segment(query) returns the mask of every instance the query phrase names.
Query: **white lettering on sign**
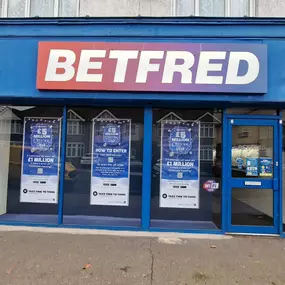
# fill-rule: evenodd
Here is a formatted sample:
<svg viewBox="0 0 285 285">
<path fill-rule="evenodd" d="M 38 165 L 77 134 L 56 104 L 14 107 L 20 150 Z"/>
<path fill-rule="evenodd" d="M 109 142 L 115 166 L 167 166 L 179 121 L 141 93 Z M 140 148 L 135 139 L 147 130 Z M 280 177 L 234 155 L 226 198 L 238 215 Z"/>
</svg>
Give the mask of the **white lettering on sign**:
<svg viewBox="0 0 285 285">
<path fill-rule="evenodd" d="M 197 71 L 196 82 L 198 84 L 222 84 L 223 82 L 223 76 L 219 74 L 211 76 L 207 74 L 212 71 L 221 72 L 223 64 L 221 63 L 213 63 L 210 61 L 214 60 L 218 60 L 225 59 L 226 56 L 226 52 L 216 51 L 213 52 L 209 51 L 205 51 L 200 53 L 200 58 Z"/>
<path fill-rule="evenodd" d="M 75 53 L 73 51 L 69 50 L 55 49 L 50 50 L 50 51 L 48 63 L 46 72 L 45 81 L 67 81 L 71 80 L 74 76 L 75 72 L 75 68 L 73 66 L 74 62 L 75 64 L 76 57 Z M 62 73 L 58 73 L 58 69 L 62 69 L 65 71 Z M 63 61 L 59 59 L 64 59 L 64 61 Z"/>
<path fill-rule="evenodd" d="M 180 75 L 182 84 L 209 84 L 222 85 L 220 84 L 245 85 L 251 83 L 259 76 L 260 66 L 258 58 L 252 52 L 201 51 L 199 57 L 195 57 L 190 51 L 172 51 L 144 50 L 140 52 L 137 50 L 111 50 L 108 54 L 106 50 L 82 50 L 78 59 L 74 51 L 66 49 L 51 49 L 49 55 L 45 76 L 45 82 L 64 82 L 69 81 L 75 77 L 75 82 L 102 82 L 104 74 L 102 72 L 103 64 L 102 59 L 106 59 L 116 60 L 113 82 L 118 83 L 122 83 L 126 82 L 128 65 L 131 60 L 137 60 L 136 69 L 135 83 L 143 84 L 148 81 L 152 74 L 160 72 L 162 73 L 160 81 L 164 84 L 168 84 L 173 83 L 175 72 Z M 239 70 L 241 62 L 245 62 L 248 67 L 245 73 L 240 75 Z M 75 66 L 75 62 L 78 62 L 77 72 Z M 229 53 L 227 65 L 226 57 L 227 53 Z"/>
<path fill-rule="evenodd" d="M 192 73 L 191 69 L 195 61 L 194 55 L 192 53 L 185 51 L 168 51 L 166 57 L 163 75 L 162 79 L 162 83 L 172 83 L 173 81 L 173 77 L 175 72 L 179 72 L 181 75 L 181 83 L 188 83 L 188 84 L 192 83 Z M 183 60 L 183 64 L 177 64 L 177 60 L 180 60 L 178 59 Z"/>
<path fill-rule="evenodd" d="M 249 52 L 232 52 L 230 53 L 228 69 L 230 72 L 227 73 L 226 84 L 244 84 L 242 85 L 248 84 L 252 82 L 258 77 L 259 71 L 259 61 L 257 57 L 253 54 Z M 248 65 L 248 69 L 246 74 L 242 75 L 238 75 L 239 66 L 241 61 L 246 61 Z"/>
<path fill-rule="evenodd" d="M 148 74 L 148 72 L 152 72 L 159 71 L 160 65 L 159 63 L 151 63 L 150 61 L 154 59 L 162 59 L 164 54 L 164 51 L 142 51 L 141 54 L 137 72 L 136 83 L 146 83 Z"/>
<path fill-rule="evenodd" d="M 100 69 L 102 68 L 102 62 L 98 61 L 91 61 L 91 59 L 98 58 L 104 58 L 106 54 L 106 50 L 82 50 L 78 67 L 78 70 L 76 80 L 78 82 L 102 82 L 102 74 L 98 73 L 97 74 L 89 73 L 89 70 Z"/>
<path fill-rule="evenodd" d="M 119 83 L 123 83 L 125 80 L 126 73 L 129 59 L 137 59 L 138 55 L 138 51 L 124 50 L 113 50 L 111 51 L 110 52 L 110 56 L 108 56 L 112 59 L 117 59 L 117 63 L 115 72 L 114 81 L 114 82 Z"/>
</svg>

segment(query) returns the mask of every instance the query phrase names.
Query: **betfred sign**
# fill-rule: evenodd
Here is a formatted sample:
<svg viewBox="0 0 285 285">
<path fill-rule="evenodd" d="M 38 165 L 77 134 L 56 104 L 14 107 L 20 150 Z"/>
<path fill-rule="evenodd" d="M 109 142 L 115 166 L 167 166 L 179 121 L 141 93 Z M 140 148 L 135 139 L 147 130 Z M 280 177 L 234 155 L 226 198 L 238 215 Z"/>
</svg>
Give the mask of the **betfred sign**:
<svg viewBox="0 0 285 285">
<path fill-rule="evenodd" d="M 97 42 L 40 42 L 38 48 L 37 89 L 70 90 L 89 90 L 132 91 L 191 92 L 255 93 L 267 93 L 267 49 L 265 44 L 216 44 L 182 43 L 139 43 Z"/>
</svg>

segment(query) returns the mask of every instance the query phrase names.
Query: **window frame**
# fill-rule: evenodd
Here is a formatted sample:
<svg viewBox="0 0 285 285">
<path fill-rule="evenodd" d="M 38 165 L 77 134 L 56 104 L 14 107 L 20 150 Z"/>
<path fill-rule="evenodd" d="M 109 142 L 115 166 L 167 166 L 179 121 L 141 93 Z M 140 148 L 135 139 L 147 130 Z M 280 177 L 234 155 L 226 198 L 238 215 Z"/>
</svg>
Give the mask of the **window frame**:
<svg viewBox="0 0 285 285">
<path fill-rule="evenodd" d="M 249 0 L 249 13 L 248 17 L 255 17 L 256 15 L 256 0 Z M 231 1 L 235 1 L 233 0 L 225 0 L 225 15 L 222 17 L 231 17 Z M 199 8 L 200 0 L 184 0 L 187 1 L 193 1 L 194 7 L 194 15 L 192 16 L 200 16 L 199 13 Z M 177 8 L 176 10 L 178 0 L 172 0 L 171 3 L 172 16 L 175 17 L 177 17 Z M 189 16 L 191 16 L 190 14 Z"/>
<path fill-rule="evenodd" d="M 67 142 L 66 145 L 66 157 L 69 158 L 80 158 L 84 156 L 85 152 L 85 144 L 80 142 Z M 75 157 L 73 154 L 73 149 L 75 149 Z M 82 150 L 82 156 L 80 155 L 81 151 Z M 69 152 L 68 150 L 70 150 L 70 154 Z"/>
<path fill-rule="evenodd" d="M 62 0 L 51 0 L 54 1 L 54 8 L 53 15 L 50 17 L 59 17 L 60 7 L 60 1 Z M 8 16 L 8 4 L 10 0 L 3 0 L 2 9 L 1 13 L 3 18 L 4 17 L 7 18 Z M 22 0 L 25 1 L 25 13 L 24 17 L 31 17 L 31 0 Z M 79 17 L 80 15 L 80 0 L 76 0 L 76 16 L 74 17 Z"/>
</svg>

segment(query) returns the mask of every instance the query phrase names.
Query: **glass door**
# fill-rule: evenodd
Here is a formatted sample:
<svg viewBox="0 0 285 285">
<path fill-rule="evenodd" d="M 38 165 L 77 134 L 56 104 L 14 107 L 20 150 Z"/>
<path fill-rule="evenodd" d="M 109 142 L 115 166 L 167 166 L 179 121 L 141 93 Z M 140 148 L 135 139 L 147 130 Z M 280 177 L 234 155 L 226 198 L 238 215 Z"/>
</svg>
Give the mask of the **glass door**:
<svg viewBox="0 0 285 285">
<path fill-rule="evenodd" d="M 234 119 L 228 118 L 228 145 L 227 150 L 228 164 L 228 168 L 226 187 L 228 195 L 227 232 L 271 234 L 278 234 L 278 193 L 279 189 L 278 176 L 278 143 L 277 120 L 241 119 Z"/>
</svg>

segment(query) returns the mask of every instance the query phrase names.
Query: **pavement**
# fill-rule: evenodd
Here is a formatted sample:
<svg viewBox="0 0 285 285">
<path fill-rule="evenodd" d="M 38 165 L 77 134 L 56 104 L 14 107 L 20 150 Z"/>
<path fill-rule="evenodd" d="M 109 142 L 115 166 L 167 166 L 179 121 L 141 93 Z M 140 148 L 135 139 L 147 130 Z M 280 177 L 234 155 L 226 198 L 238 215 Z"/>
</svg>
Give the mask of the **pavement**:
<svg viewBox="0 0 285 285">
<path fill-rule="evenodd" d="M 159 284 L 164 285 L 173 284 L 177 285 L 212 284 L 222 285 L 243 284 L 274 285 L 285 284 L 285 239 L 262 237 L 233 237 L 225 236 L 169 234 L 116 232 L 82 230 L 48 229 L 9 227 L 0 227 L 0 285 L 28 285 L 45 284 L 56 285 L 60 284 L 77 285 L 110 284 L 114 285 Z"/>
</svg>

